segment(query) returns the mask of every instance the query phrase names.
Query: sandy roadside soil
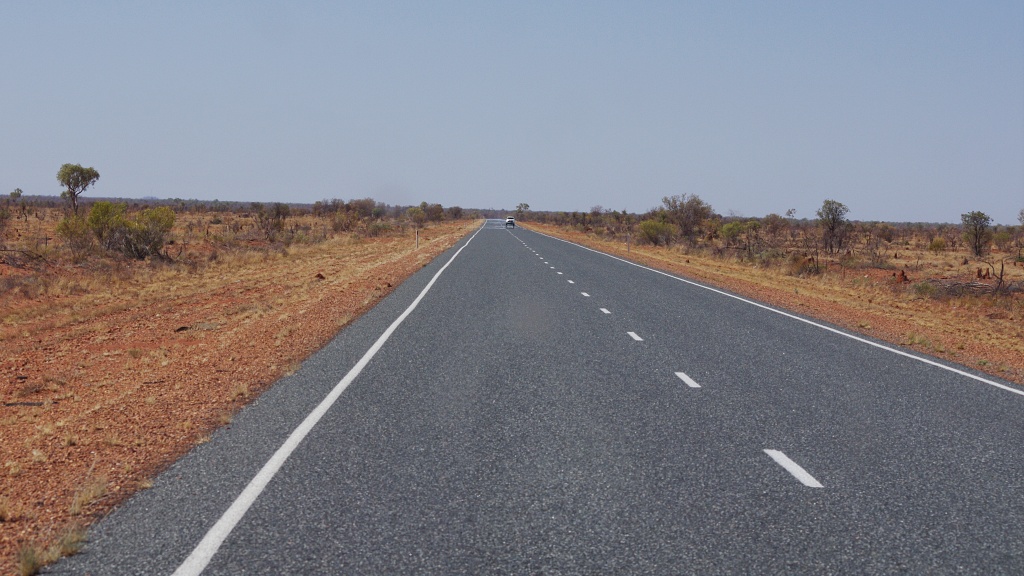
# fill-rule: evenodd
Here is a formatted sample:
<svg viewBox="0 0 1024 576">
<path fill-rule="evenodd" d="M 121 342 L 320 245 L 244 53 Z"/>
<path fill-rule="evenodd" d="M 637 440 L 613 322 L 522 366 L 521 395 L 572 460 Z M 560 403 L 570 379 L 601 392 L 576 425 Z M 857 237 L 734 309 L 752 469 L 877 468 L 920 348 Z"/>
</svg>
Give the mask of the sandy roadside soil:
<svg viewBox="0 0 1024 576">
<path fill-rule="evenodd" d="M 459 221 L 423 229 L 417 250 L 411 236 L 361 239 L 349 236 L 314 245 L 223 259 L 196 273 L 179 270 L 132 275 L 101 290 L 63 290 L 64 294 L 27 299 L 11 293 L 0 297 L 0 394 L 0 574 L 18 573 L 18 552 L 31 543 L 43 549 L 73 526 L 87 526 L 135 491 L 149 487 L 152 477 L 219 427 L 229 425 L 233 414 L 281 376 L 295 371 L 304 359 L 327 343 L 331 337 L 443 251 L 480 225 L 480 221 Z"/>
</svg>

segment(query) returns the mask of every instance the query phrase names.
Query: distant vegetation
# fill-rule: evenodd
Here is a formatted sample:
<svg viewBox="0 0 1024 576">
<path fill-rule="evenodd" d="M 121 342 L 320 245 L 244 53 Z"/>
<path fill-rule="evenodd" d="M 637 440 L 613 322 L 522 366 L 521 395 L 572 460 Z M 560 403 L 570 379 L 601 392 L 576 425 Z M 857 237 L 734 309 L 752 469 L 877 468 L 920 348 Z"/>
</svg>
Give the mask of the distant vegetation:
<svg viewBox="0 0 1024 576">
<path fill-rule="evenodd" d="M 907 267 L 899 258 L 900 251 L 921 250 L 949 254 L 962 253 L 977 260 L 977 276 L 1001 279 L 1003 266 L 1024 264 L 1024 208 L 1018 215 L 1021 226 L 996 226 L 989 215 L 976 211 L 962 215 L 960 224 L 874 222 L 849 220 L 850 208 L 833 198 L 824 200 L 814 219 L 796 219 L 794 210 L 787 211 L 785 216 L 773 213 L 759 218 L 720 215 L 697 195 L 664 196 L 661 205 L 639 215 L 595 206 L 588 211 L 570 212 L 517 211 L 520 220 L 559 225 L 614 241 L 674 248 L 683 251 L 739 260 L 763 267 L 780 267 L 794 275 L 820 274 L 825 268 L 824 258 L 846 267 L 868 266 L 895 270 Z M 997 281 L 995 286 L 1003 290 L 1022 288 Z"/>
<path fill-rule="evenodd" d="M 821 258 L 833 258 L 845 265 L 864 261 L 875 267 L 892 267 L 901 250 L 918 249 L 938 253 L 964 252 L 997 275 L 1001 265 L 1024 263 L 1024 208 L 1018 215 L 1021 226 L 994 226 L 990 216 L 976 210 L 962 215 L 960 224 L 894 223 L 849 220 L 850 208 L 835 199 L 825 199 L 813 219 L 796 219 L 795 210 L 753 218 L 719 214 L 697 194 L 665 196 L 660 205 L 641 215 L 594 206 L 587 212 L 534 212 L 526 202 L 518 204 L 514 211 L 449 207 L 427 202 L 414 206 L 391 205 L 370 199 L 325 199 L 311 204 L 207 201 L 174 199 L 122 201 L 84 198 L 83 193 L 98 182 L 99 171 L 76 164 L 63 164 L 56 177 L 65 189 L 60 198 L 27 196 L 19 188 L 0 200 L 0 262 L 23 267 L 33 262 L 61 260 L 82 263 L 94 258 L 183 262 L 193 266 L 226 250 L 264 250 L 299 243 L 318 243 L 341 233 L 367 237 L 404 234 L 443 220 L 514 215 L 520 220 L 566 226 L 610 240 L 695 251 L 746 261 L 759 266 L 780 266 L 797 275 L 821 273 Z"/>
<path fill-rule="evenodd" d="M 0 263 L 27 270 L 58 264 L 64 260 L 74 264 L 118 260 L 153 260 L 168 264 L 182 263 L 194 266 L 201 260 L 229 250 L 264 250 L 287 247 L 295 243 L 317 243 L 340 234 L 368 237 L 405 234 L 411 230 L 445 220 L 480 216 L 476 212 L 424 202 L 417 206 L 392 206 L 369 198 L 348 200 L 326 199 L 312 204 L 208 201 L 175 199 L 161 200 L 148 198 L 143 200 L 90 199 L 82 195 L 100 179 L 96 168 L 64 163 L 57 172 L 57 179 L 64 188 L 60 197 L 26 196 L 20 188 L 0 199 Z"/>
</svg>

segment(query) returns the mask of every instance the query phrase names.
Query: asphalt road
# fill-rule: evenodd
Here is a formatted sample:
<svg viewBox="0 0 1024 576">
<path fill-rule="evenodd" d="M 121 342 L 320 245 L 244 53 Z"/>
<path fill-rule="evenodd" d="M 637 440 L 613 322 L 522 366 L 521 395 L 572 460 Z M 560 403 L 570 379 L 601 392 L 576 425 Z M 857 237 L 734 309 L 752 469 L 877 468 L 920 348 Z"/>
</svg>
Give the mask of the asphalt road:
<svg viewBox="0 0 1024 576">
<path fill-rule="evenodd" d="M 494 221 L 425 268 L 235 418 L 234 422 L 157 478 L 154 488 L 141 493 L 93 528 L 83 552 L 46 570 L 54 574 L 177 574 L 782 573 L 986 573 L 1024 573 L 1024 398 L 988 376 L 893 349 L 542 235 Z M 295 430 L 333 390 L 337 398 L 297 441 Z M 280 461 L 256 491 L 250 483 L 277 451 Z M 355 377 L 350 372 L 369 351 L 375 352 Z M 294 449 L 280 458 L 289 435 Z M 247 486 L 251 502 L 237 503 Z"/>
</svg>

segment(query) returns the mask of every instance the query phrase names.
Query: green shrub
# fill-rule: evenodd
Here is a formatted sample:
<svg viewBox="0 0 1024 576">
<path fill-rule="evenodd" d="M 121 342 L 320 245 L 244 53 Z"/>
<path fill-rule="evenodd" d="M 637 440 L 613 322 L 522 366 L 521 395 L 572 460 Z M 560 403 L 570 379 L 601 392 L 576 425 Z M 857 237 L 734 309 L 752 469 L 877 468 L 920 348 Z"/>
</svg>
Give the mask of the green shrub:
<svg viewBox="0 0 1024 576">
<path fill-rule="evenodd" d="M 56 235 L 62 239 L 70 251 L 75 262 L 80 262 L 93 252 L 95 245 L 94 236 L 85 218 L 74 215 L 65 218 L 59 222 L 56 228 Z"/>
<path fill-rule="evenodd" d="M 678 233 L 678 227 L 672 224 L 651 219 L 639 222 L 639 239 L 650 243 L 656 246 L 669 245 L 672 240 Z"/>
<path fill-rule="evenodd" d="M 171 208 L 164 206 L 148 209 L 141 211 L 132 226 L 133 230 L 131 236 L 133 241 L 132 251 L 136 257 L 142 259 L 148 256 L 158 255 L 166 243 L 175 221 L 175 214 Z"/>
<path fill-rule="evenodd" d="M 2 242 L 2 236 L 11 217 L 11 213 L 9 211 L 6 207 L 0 207 L 0 242 Z"/>
<path fill-rule="evenodd" d="M 936 298 L 940 293 L 938 288 L 934 284 L 927 282 L 918 282 L 913 285 L 913 291 L 915 295 L 927 298 Z"/>
<path fill-rule="evenodd" d="M 142 210 L 134 219 L 127 218 L 127 206 L 123 204 L 113 204 L 109 202 L 98 202 L 93 205 L 87 220 L 88 228 L 106 250 L 119 252 L 129 258 L 142 259 L 159 254 L 166 242 L 175 220 L 175 214 L 170 207 L 160 207 Z"/>
<path fill-rule="evenodd" d="M 119 230 L 127 226 L 127 204 L 117 204 L 104 201 L 100 201 L 93 204 L 87 218 L 88 225 L 101 245 L 108 250 L 113 247 L 108 243 L 113 240 Z"/>
<path fill-rule="evenodd" d="M 927 250 L 934 252 L 941 252 L 946 250 L 946 239 L 939 237 L 935 237 L 930 243 Z"/>
<path fill-rule="evenodd" d="M 383 236 L 391 232 L 392 228 L 389 223 L 381 221 L 373 221 L 366 226 L 366 235 L 370 237 L 376 237 Z"/>
<path fill-rule="evenodd" d="M 999 249 L 999 250 L 1004 252 L 1008 251 L 1011 246 L 1013 238 L 1010 232 L 1006 230 L 1001 230 L 993 235 L 993 241 Z"/>
</svg>

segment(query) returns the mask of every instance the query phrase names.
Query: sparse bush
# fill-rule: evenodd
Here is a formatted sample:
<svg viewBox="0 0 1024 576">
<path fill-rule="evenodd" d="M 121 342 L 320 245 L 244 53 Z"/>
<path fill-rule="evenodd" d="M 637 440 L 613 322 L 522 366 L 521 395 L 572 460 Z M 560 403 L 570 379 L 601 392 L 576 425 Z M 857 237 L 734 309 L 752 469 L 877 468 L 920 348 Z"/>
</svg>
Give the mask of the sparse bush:
<svg viewBox="0 0 1024 576">
<path fill-rule="evenodd" d="M 9 222 L 11 218 L 11 214 L 9 210 L 5 207 L 0 207 L 0 246 L 3 242 L 3 235 Z"/>
<path fill-rule="evenodd" d="M 376 237 L 383 236 L 391 232 L 392 228 L 389 223 L 381 221 L 376 221 L 369 223 L 366 227 L 366 235 L 370 237 Z"/>
<path fill-rule="evenodd" d="M 114 204 L 107 202 L 97 202 L 92 207 L 87 222 L 89 228 L 105 249 L 122 253 L 126 258 L 143 259 L 150 256 L 158 255 L 165 245 L 175 220 L 175 213 L 168 207 L 159 207 L 142 210 L 133 220 L 126 217 L 127 206 L 123 204 Z"/>
<path fill-rule="evenodd" d="M 993 241 L 999 249 L 999 250 L 1004 252 L 1008 251 L 1011 246 L 1013 239 L 1012 234 L 1007 230 L 1001 230 L 993 235 Z"/>
<path fill-rule="evenodd" d="M 423 225 L 427 219 L 427 215 L 422 207 L 411 207 L 405 212 L 408 219 L 413 222 L 414 226 L 418 227 Z"/>
<path fill-rule="evenodd" d="M 801 277 L 819 274 L 821 271 L 816 258 L 802 255 L 797 253 L 792 253 L 786 263 L 785 273 L 788 275 Z"/>
<path fill-rule="evenodd" d="M 683 194 L 663 197 L 662 202 L 664 207 L 661 211 L 667 221 L 677 227 L 672 236 L 682 236 L 692 242 L 697 238 L 701 236 L 708 222 L 714 214 L 712 207 L 696 195 Z"/>
<path fill-rule="evenodd" d="M 785 253 L 776 249 L 769 249 L 755 254 L 752 260 L 758 266 L 767 268 L 776 265 L 785 259 Z"/>
<path fill-rule="evenodd" d="M 639 238 L 656 246 L 669 245 L 674 236 L 678 233 L 678 227 L 669 223 L 650 219 L 639 223 Z"/>
<path fill-rule="evenodd" d="M 80 262 L 93 252 L 95 247 L 94 235 L 85 218 L 73 215 L 60 220 L 56 228 L 56 235 L 62 239 L 72 255 L 72 259 L 76 262 Z"/>
<path fill-rule="evenodd" d="M 931 298 L 937 298 L 940 294 L 939 289 L 933 284 L 929 282 L 918 282 L 913 285 L 913 290 L 914 294 L 920 297 Z"/>
<path fill-rule="evenodd" d="M 927 249 L 932 252 L 943 252 L 946 248 L 946 242 L 944 238 L 938 237 L 934 237 L 931 241 Z"/>
<path fill-rule="evenodd" d="M 348 232 L 355 226 L 358 221 L 358 215 L 354 212 L 344 212 L 340 211 L 335 213 L 332 219 L 332 230 L 335 232 Z"/>
<path fill-rule="evenodd" d="M 136 258 L 143 259 L 149 256 L 158 255 L 166 243 L 175 221 L 175 214 L 171 208 L 163 206 L 158 208 L 147 209 L 140 212 L 134 223 L 132 238 L 132 250 Z"/>
<path fill-rule="evenodd" d="M 112 249 L 110 242 L 115 239 L 120 230 L 127 227 L 127 205 L 123 203 L 117 204 L 104 201 L 93 203 L 87 218 L 87 223 L 101 245 L 107 249 Z"/>
<path fill-rule="evenodd" d="M 738 239 L 740 235 L 744 230 L 744 223 L 736 221 L 726 223 L 722 226 L 720 232 L 722 239 L 726 242 L 726 246 L 732 246 Z"/>
<path fill-rule="evenodd" d="M 251 203 L 251 208 L 254 213 L 258 228 L 263 231 L 268 241 L 273 241 L 278 233 L 283 230 L 285 221 L 290 214 L 290 209 L 288 205 L 281 203 L 275 203 L 266 208 L 262 203 Z"/>
</svg>

